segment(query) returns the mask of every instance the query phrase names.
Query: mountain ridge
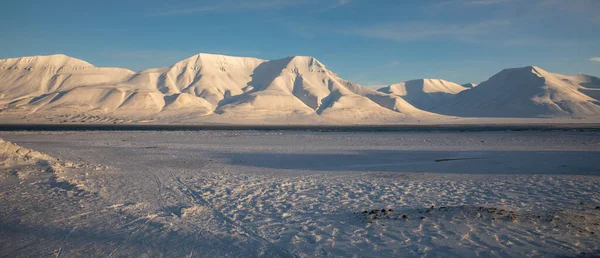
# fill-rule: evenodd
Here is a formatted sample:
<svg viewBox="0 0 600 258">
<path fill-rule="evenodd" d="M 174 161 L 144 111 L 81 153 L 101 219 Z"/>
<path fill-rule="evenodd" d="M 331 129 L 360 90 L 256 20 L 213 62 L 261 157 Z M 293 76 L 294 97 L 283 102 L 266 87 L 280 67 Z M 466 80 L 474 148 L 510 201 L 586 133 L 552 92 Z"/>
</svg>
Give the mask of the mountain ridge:
<svg viewBox="0 0 600 258">
<path fill-rule="evenodd" d="M 525 112 L 527 117 L 600 117 L 600 109 L 597 102 L 600 95 L 600 79 L 586 75 L 567 76 L 550 73 L 536 66 L 505 69 L 479 85 L 471 88 L 441 79 L 419 79 L 391 85 L 375 90 L 341 78 L 317 59 L 309 56 L 291 56 L 274 60 L 201 53 L 189 57 L 166 67 L 146 69 L 138 72 L 116 67 L 96 67 L 85 61 L 64 55 L 37 56 L 0 59 L 0 121 L 4 117 L 27 117 L 55 119 L 59 117 L 93 117 L 102 122 L 171 121 L 198 123 L 211 120 L 235 123 L 242 121 L 304 121 L 308 123 L 396 123 L 425 120 L 433 121 L 454 119 L 458 116 L 499 117 L 494 111 L 511 107 L 497 106 L 482 113 L 464 112 L 473 92 L 484 92 L 488 102 L 495 103 L 489 96 L 500 95 L 526 102 L 526 98 L 538 98 L 532 101 L 554 111 Z M 505 96 L 488 89 L 490 80 L 508 80 L 510 85 L 521 85 L 519 89 L 513 89 L 514 96 Z M 547 94 L 531 94 L 526 88 L 543 88 L 547 79 L 550 84 Z M 506 77 L 521 77 L 512 81 Z M 500 117 L 511 117 L 509 112 Z"/>
<path fill-rule="evenodd" d="M 501 71 L 472 89 L 458 94 L 456 99 L 450 103 L 432 110 L 446 115 L 477 117 L 575 117 L 597 116 L 600 112 L 600 107 L 595 99 L 581 92 L 581 85 L 562 80 L 571 77 L 558 74 L 554 74 L 536 66 L 528 66 L 516 68 L 509 68 Z"/>
<path fill-rule="evenodd" d="M 441 79 L 435 79 L 425 78 L 423 79 L 417 79 L 389 85 L 389 86 L 379 89 L 379 91 L 390 94 L 396 95 L 401 97 L 416 107 L 425 110 L 430 111 L 441 103 L 453 97 L 457 94 L 468 89 L 459 84 Z"/>
</svg>

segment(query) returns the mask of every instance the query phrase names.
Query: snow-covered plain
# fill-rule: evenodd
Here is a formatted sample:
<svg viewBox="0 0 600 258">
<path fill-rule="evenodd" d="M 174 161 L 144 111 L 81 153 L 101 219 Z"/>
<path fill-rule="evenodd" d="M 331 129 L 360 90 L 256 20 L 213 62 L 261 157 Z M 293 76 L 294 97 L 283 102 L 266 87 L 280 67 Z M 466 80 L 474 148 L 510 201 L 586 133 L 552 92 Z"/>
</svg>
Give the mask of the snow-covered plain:
<svg viewBox="0 0 600 258">
<path fill-rule="evenodd" d="M 158 132 L 131 132 L 1 132 L 0 149 L 0 256 L 59 257 L 206 257 L 229 256 L 244 257 L 335 256 L 386 257 L 543 256 L 600 256 L 600 132 L 390 132 L 386 133 L 218 131 Z"/>
</svg>

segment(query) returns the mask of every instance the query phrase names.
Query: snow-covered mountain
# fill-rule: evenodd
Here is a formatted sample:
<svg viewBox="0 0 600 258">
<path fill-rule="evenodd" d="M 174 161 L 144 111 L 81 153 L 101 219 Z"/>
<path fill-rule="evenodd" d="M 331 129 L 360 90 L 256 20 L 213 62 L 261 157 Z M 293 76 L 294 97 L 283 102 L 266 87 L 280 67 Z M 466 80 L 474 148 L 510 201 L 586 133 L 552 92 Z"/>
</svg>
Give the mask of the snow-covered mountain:
<svg viewBox="0 0 600 258">
<path fill-rule="evenodd" d="M 467 87 L 441 79 L 419 79 L 391 85 L 377 90 L 342 79 L 315 58 L 306 56 L 295 56 L 274 60 L 206 54 L 198 54 L 167 67 L 135 72 L 120 68 L 99 68 L 81 60 L 63 55 L 40 56 L 0 59 L 0 120 L 7 122 L 98 122 L 223 123 L 364 124 L 451 120 L 452 116 L 473 117 L 515 117 L 536 118 L 541 117 L 600 118 L 600 78 L 586 75 L 568 76 L 550 73 L 534 66 L 504 70 L 476 87 Z"/>
<path fill-rule="evenodd" d="M 206 54 L 198 54 L 165 68 L 150 69 L 138 72 L 117 68 L 98 68 L 84 61 L 63 55 L 25 57 L 0 60 L 0 103 L 3 107 L 0 113 L 33 117 L 72 116 L 106 118 L 101 121 L 116 120 L 156 120 L 184 122 L 193 120 L 203 116 L 214 115 L 235 123 L 236 119 L 260 121 L 276 118 L 288 118 L 307 119 L 306 123 L 318 122 L 337 123 L 400 121 L 407 118 L 428 117 L 436 115 L 415 108 L 398 96 L 382 93 L 342 79 L 313 57 L 297 56 L 274 60 Z"/>
<path fill-rule="evenodd" d="M 564 81 L 574 84 L 579 84 L 579 91 L 599 101 L 600 101 L 600 78 L 592 76 L 581 74 L 577 74 L 579 75 L 572 76 L 556 75 Z"/>
<path fill-rule="evenodd" d="M 467 83 L 460 85 L 462 86 L 469 89 L 476 87 L 478 85 L 475 83 Z"/>
<path fill-rule="evenodd" d="M 51 56 L 38 56 L 6 59 L 0 60 L 0 91 L 3 97 L 13 100 L 25 97 L 38 96 L 55 92 L 60 92 L 67 91 L 82 86 L 118 83 L 135 73 L 127 69 L 115 68 L 98 68 L 84 61 L 63 55 L 53 55 Z"/>
<path fill-rule="evenodd" d="M 467 88 L 455 83 L 439 79 L 417 79 L 387 86 L 379 89 L 379 91 L 401 97 L 417 108 L 425 110 L 431 110 L 441 105 L 461 92 L 468 89 Z"/>
<path fill-rule="evenodd" d="M 475 117 L 520 117 L 524 118 L 541 117 L 570 117 L 575 118 L 596 117 L 600 115 L 600 108 L 598 99 L 590 96 L 590 91 L 595 91 L 594 85 L 597 85 L 598 78 L 583 75 L 567 76 L 551 73 L 533 65 L 520 68 L 505 69 L 474 88 L 460 93 L 448 104 L 436 108 L 432 111 L 439 113 L 456 116 Z"/>
</svg>

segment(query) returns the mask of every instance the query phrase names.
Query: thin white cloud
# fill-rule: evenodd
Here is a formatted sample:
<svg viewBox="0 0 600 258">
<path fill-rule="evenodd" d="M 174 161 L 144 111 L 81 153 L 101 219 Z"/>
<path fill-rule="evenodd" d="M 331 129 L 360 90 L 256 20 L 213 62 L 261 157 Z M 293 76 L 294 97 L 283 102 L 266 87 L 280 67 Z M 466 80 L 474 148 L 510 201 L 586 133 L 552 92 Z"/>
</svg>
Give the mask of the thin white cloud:
<svg viewBox="0 0 600 258">
<path fill-rule="evenodd" d="M 180 5 L 169 8 L 163 8 L 166 9 L 155 14 L 155 15 L 162 16 L 182 15 L 195 13 L 212 12 L 225 12 L 248 11 L 282 8 L 296 5 L 305 4 L 311 0 L 247 0 L 243 1 L 225 0 L 220 1 L 199 1 L 185 5 Z"/>
<path fill-rule="evenodd" d="M 595 62 L 600 62 L 600 57 L 593 57 L 588 60 Z"/>
<path fill-rule="evenodd" d="M 592 38 L 549 38 L 548 36 L 540 35 L 527 34 L 523 26 L 528 26 L 525 21 L 517 20 L 499 19 L 497 20 L 486 20 L 477 22 L 461 23 L 449 23 L 421 21 L 417 21 L 402 23 L 384 23 L 355 28 L 348 28 L 337 30 L 338 33 L 368 38 L 380 39 L 401 42 L 405 42 L 431 40 L 450 40 L 470 43 L 505 46 L 537 46 L 570 47 L 584 46 L 600 44 L 600 40 Z"/>
<path fill-rule="evenodd" d="M 350 0 L 337 0 L 335 3 L 322 9 L 317 10 L 316 12 L 323 12 L 339 8 L 346 5 L 350 3 Z"/>
<path fill-rule="evenodd" d="M 389 62 L 388 65 L 391 66 L 397 66 L 401 63 L 400 62 L 399 60 L 393 60 Z"/>
<path fill-rule="evenodd" d="M 202 1 L 182 6 L 172 7 L 156 13 L 153 15 L 160 16 L 166 16 L 183 15 L 196 13 L 217 12 L 235 12 L 252 11 L 276 9 L 281 9 L 303 5 L 310 6 L 325 6 L 325 7 L 316 11 L 317 12 L 321 12 L 336 9 L 350 3 L 350 0 L 328 0 L 324 1 L 312 0 L 246 0 L 242 1 L 228 0 L 221 0 L 223 1 L 211 2 Z"/>
<path fill-rule="evenodd" d="M 178 8 L 167 10 L 163 12 L 158 13 L 158 15 L 168 16 L 171 15 L 178 15 L 195 13 L 210 12 L 229 12 L 233 11 L 256 10 L 276 8 L 279 8 L 297 4 L 302 1 L 273 0 L 249 0 L 244 2 L 228 1 L 223 1 L 216 3 L 210 4 L 206 4 L 199 3 L 187 6 L 183 6 Z"/>
<path fill-rule="evenodd" d="M 511 23 L 506 20 L 493 20 L 489 21 L 483 21 L 478 23 L 456 24 L 421 22 L 416 22 L 401 24 L 389 24 L 375 25 L 366 27 L 349 29 L 340 31 L 341 33 L 359 36 L 397 41 L 403 42 L 427 39 L 436 39 L 446 40 L 451 39 L 465 41 L 478 41 L 479 37 L 491 34 L 498 28 L 506 26 Z"/>
<path fill-rule="evenodd" d="M 474 6 L 472 7 L 480 6 L 484 6 L 502 4 L 508 3 L 514 1 L 512 0 L 445 0 L 447 1 L 442 1 L 431 4 L 430 7 L 447 8 L 445 7 L 452 6 Z"/>
<path fill-rule="evenodd" d="M 513 1 L 511 0 L 466 0 L 461 2 L 465 5 L 485 5 L 502 4 L 507 3 Z"/>
<path fill-rule="evenodd" d="M 566 38 L 556 39 L 533 38 L 525 36 L 522 36 L 514 38 L 508 38 L 501 40 L 496 41 L 505 46 L 540 46 L 563 47 L 567 47 L 590 46 L 596 45 L 600 43 L 598 40 L 590 39 L 570 39 Z"/>
</svg>

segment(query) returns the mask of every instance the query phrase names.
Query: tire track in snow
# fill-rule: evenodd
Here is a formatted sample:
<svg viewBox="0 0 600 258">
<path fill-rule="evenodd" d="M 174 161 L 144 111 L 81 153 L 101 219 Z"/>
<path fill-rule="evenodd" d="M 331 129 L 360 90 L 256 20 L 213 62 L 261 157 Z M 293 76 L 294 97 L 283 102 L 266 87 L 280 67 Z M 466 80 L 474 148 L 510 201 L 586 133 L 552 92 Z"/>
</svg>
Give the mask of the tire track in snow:
<svg viewBox="0 0 600 258">
<path fill-rule="evenodd" d="M 202 197 L 196 191 L 192 190 L 188 187 L 171 171 L 171 175 L 173 176 L 173 179 L 178 185 L 179 190 L 183 193 L 191 197 L 194 201 L 206 206 L 213 210 L 213 215 L 220 218 L 223 221 L 232 225 L 248 235 L 249 236 L 259 240 L 281 251 L 289 256 L 294 257 L 298 257 L 288 250 L 277 245 L 265 238 L 259 235 L 251 230 L 231 219 L 225 215 L 213 205 Z"/>
<path fill-rule="evenodd" d="M 158 215 L 153 215 L 151 216 L 146 221 L 146 222 L 137 229 L 124 241 L 120 244 L 107 256 L 109 258 L 113 256 L 123 245 L 125 243 L 131 240 L 135 234 L 137 234 L 141 229 L 146 227 L 154 218 L 158 217 Z"/>
<path fill-rule="evenodd" d="M 195 237 L 194 243 L 192 247 L 192 249 L 190 253 L 187 257 L 189 258 L 193 257 L 193 254 L 195 250 L 195 247 L 198 241 L 199 235 L 205 230 L 215 217 L 214 214 L 213 214 L 209 220 L 203 225 L 197 233 Z"/>
<path fill-rule="evenodd" d="M 77 227 L 73 227 L 72 229 L 63 240 L 60 245 L 60 246 L 56 255 L 56 258 L 59 258 L 62 252 L 63 248 L 63 247 L 71 235 L 73 234 Z"/>
</svg>

